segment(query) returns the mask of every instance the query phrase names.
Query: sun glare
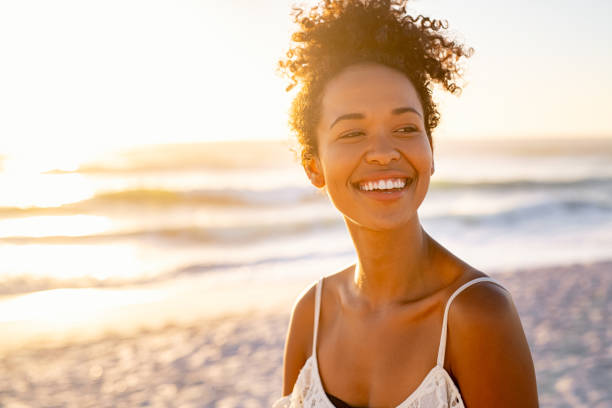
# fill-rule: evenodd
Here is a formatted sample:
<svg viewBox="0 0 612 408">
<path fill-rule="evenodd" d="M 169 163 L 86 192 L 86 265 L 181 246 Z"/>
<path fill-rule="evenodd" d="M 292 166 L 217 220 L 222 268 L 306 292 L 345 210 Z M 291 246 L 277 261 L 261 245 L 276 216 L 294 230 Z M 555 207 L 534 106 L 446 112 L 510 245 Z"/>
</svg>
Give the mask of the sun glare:
<svg viewBox="0 0 612 408">
<path fill-rule="evenodd" d="M 146 275 L 147 270 L 137 247 L 126 243 L 105 244 L 92 245 L 80 244 L 41 244 L 19 245 L 0 245 L 0 257 L 3 271 L 7 271 L 7 280 L 10 275 L 27 277 L 33 281 L 39 279 L 44 280 L 50 278 L 59 282 L 66 281 L 83 280 L 87 285 L 93 280 L 103 281 L 108 279 L 127 280 Z M 37 257 L 31 257 L 34 252 Z M 28 258 L 28 262 L 23 261 Z"/>
<path fill-rule="evenodd" d="M 42 147 L 39 152 L 34 152 L 28 151 L 24 153 L 20 152 L 9 155 L 5 160 L 3 166 L 3 172 L 14 175 L 34 174 L 38 174 L 54 170 L 67 171 L 76 171 L 85 159 L 85 153 L 72 151 L 64 153 L 58 152 L 57 149 L 53 149 Z"/>
<path fill-rule="evenodd" d="M 160 294 L 153 290 L 119 290 L 86 288 L 88 289 L 57 289 L 42 291 L 15 297 L 0 303 L 0 323 L 15 321 L 25 321 L 39 325 L 58 328 L 94 321 L 112 309 L 132 304 L 139 304 L 151 302 L 158 300 Z"/>
<path fill-rule="evenodd" d="M 91 198 L 95 192 L 93 186 L 80 174 L 41 174 L 35 171 L 30 171 L 34 167 L 22 167 L 30 170 L 17 173 L 14 166 L 11 171 L 0 173 L 0 188 L 2 192 L 0 199 L 0 206 L 25 208 L 32 207 L 54 207 Z"/>
<path fill-rule="evenodd" d="M 0 220 L 0 238 L 15 237 L 35 237 L 58 236 L 83 236 L 88 235 L 101 234 L 111 229 L 112 223 L 108 217 L 103 216 L 81 215 L 72 215 L 70 216 L 38 216 Z"/>
</svg>

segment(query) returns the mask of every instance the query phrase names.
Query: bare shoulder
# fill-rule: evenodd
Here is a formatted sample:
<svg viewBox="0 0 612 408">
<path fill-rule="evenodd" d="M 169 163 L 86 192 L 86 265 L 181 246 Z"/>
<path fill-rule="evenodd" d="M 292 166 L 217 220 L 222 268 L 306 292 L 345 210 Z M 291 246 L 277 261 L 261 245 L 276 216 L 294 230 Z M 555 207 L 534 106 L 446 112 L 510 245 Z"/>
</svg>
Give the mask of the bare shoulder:
<svg viewBox="0 0 612 408">
<path fill-rule="evenodd" d="M 449 313 L 453 315 L 455 322 L 460 319 L 464 318 L 468 318 L 468 323 L 476 323 L 482 319 L 497 320 L 495 319 L 501 313 L 507 313 L 515 309 L 511 294 L 506 288 L 492 281 L 481 281 L 467 287 L 459 293 L 453 301 Z M 461 283 L 465 283 L 478 278 L 490 278 L 490 276 L 478 271 L 473 271 L 468 275 L 469 279 Z"/>
<path fill-rule="evenodd" d="M 469 286 L 459 293 L 453 301 L 449 310 L 448 321 L 448 359 L 452 375 L 456 379 L 466 406 L 473 408 L 494 406 L 499 407 L 537 407 L 538 403 L 535 373 L 531 354 L 517 310 L 511 295 L 505 288 L 493 282 L 483 281 Z M 487 277 L 482 272 L 475 277 Z"/>
<path fill-rule="evenodd" d="M 313 333 L 316 283 L 315 282 L 303 290 L 298 296 L 292 308 L 288 330 L 285 343 L 283 365 L 283 395 L 290 394 L 297 379 L 299 372 L 310 354 Z"/>
<path fill-rule="evenodd" d="M 293 305 L 285 344 L 283 368 L 283 396 L 291 393 L 301 369 L 312 353 L 312 349 L 314 328 L 314 320 L 316 293 L 316 282 L 314 282 L 299 294 Z M 321 295 L 322 299 L 321 310 L 329 303 L 323 300 L 329 295 L 333 297 L 333 293 L 337 290 L 337 286 L 345 280 L 347 273 L 351 271 L 354 265 L 352 265 L 340 271 L 325 277 Z"/>
</svg>

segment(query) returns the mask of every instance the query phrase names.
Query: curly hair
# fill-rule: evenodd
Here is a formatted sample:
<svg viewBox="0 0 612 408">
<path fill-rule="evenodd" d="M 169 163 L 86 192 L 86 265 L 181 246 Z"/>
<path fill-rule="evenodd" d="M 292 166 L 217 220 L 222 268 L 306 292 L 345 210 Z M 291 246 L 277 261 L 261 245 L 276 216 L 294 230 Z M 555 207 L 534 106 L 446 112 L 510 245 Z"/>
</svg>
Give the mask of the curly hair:
<svg viewBox="0 0 612 408">
<path fill-rule="evenodd" d="M 448 22 L 421 16 L 413 17 L 407 14 L 405 6 L 407 0 L 324 0 L 308 10 L 293 6 L 293 18 L 299 29 L 291 36 L 292 44 L 285 57 L 278 62 L 279 71 L 290 80 L 287 92 L 297 85 L 301 86 L 290 108 L 289 124 L 299 143 L 302 163 L 317 155 L 317 140 L 315 130 L 319 121 L 321 99 L 326 83 L 345 68 L 356 63 L 369 62 L 379 63 L 398 70 L 406 75 L 415 87 L 424 111 L 425 128 L 430 144 L 433 148 L 431 132 L 439 124 L 440 116 L 432 96 L 434 82 L 453 94 L 462 91 L 457 82 L 461 77 L 460 58 L 472 56 L 473 51 L 442 34 L 448 27 Z"/>
</svg>

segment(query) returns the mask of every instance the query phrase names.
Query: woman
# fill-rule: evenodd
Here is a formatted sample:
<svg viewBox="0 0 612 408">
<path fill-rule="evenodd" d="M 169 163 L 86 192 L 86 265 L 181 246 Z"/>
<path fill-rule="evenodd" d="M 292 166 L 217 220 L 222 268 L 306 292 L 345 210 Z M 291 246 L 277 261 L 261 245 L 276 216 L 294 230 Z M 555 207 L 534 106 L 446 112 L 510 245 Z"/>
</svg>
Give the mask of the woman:
<svg viewBox="0 0 612 408">
<path fill-rule="evenodd" d="M 458 61 L 472 52 L 443 36 L 444 24 L 424 17 L 412 18 L 405 15 L 404 1 L 328 0 L 307 12 L 296 8 L 296 20 L 300 28 L 293 36 L 294 45 L 280 65 L 294 83 L 302 85 L 291 110 L 291 124 L 302 147 L 302 163 L 312 185 L 325 190 L 333 204 L 342 213 L 357 252 L 357 263 L 349 268 L 323 278 L 302 293 L 294 305 L 285 346 L 283 396 L 274 407 L 534 407 L 538 405 L 534 366 L 522 327 L 510 294 L 498 283 L 456 257 L 426 233 L 420 223 L 417 211 L 426 194 L 434 169 L 432 133 L 440 118 L 430 95 L 433 82 L 452 92 L 458 91 Z"/>
</svg>

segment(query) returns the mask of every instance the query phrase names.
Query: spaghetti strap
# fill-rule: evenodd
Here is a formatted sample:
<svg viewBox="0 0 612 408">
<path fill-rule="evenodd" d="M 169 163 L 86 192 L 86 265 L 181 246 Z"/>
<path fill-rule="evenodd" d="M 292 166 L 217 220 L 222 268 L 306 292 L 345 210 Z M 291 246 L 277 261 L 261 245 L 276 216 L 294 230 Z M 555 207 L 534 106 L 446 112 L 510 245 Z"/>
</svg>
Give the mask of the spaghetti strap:
<svg viewBox="0 0 612 408">
<path fill-rule="evenodd" d="M 322 286 L 323 280 L 322 276 L 317 283 L 316 287 L 315 300 L 314 326 L 313 337 L 313 346 L 312 354 L 316 357 L 316 347 L 318 328 L 318 324 L 320 311 L 321 293 Z"/>
<path fill-rule="evenodd" d="M 462 291 L 468 287 L 476 283 L 484 281 L 489 281 L 495 283 L 503 288 L 503 287 L 499 282 L 492 278 L 488 277 L 481 277 L 469 281 L 461 286 L 451 295 L 446 304 L 443 320 L 437 360 L 437 365 L 443 368 L 445 354 L 447 334 L 447 327 L 448 313 L 451 303 L 456 296 Z"/>
</svg>

